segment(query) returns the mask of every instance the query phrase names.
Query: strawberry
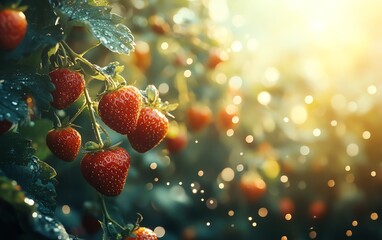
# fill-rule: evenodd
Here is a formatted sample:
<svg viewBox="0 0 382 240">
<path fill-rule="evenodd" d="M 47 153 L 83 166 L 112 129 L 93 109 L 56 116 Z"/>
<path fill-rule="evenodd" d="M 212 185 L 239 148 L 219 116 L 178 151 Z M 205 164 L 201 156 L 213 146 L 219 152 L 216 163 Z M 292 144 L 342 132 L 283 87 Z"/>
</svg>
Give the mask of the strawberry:
<svg viewBox="0 0 382 240">
<path fill-rule="evenodd" d="M 10 122 L 6 120 L 2 120 L 1 122 L 0 120 L 0 135 L 5 133 L 9 131 L 9 130 L 12 126 L 13 125 L 12 122 Z"/>
<path fill-rule="evenodd" d="M 78 99 L 84 90 L 85 82 L 82 74 L 65 68 L 59 68 L 49 73 L 50 78 L 56 89 L 52 93 L 53 99 L 52 106 L 58 109 L 65 109 Z"/>
<path fill-rule="evenodd" d="M 188 141 L 187 136 L 186 134 L 179 134 L 179 135 L 168 137 L 166 139 L 166 146 L 169 152 L 173 154 L 177 153 L 183 150 L 186 146 Z"/>
<path fill-rule="evenodd" d="M 167 135 L 166 138 L 166 147 L 169 152 L 169 153 L 174 154 L 181 151 L 187 146 L 188 140 L 187 132 L 184 126 L 179 126 L 176 124 L 170 124 L 169 130 Z"/>
<path fill-rule="evenodd" d="M 247 200 L 252 202 L 256 202 L 266 194 L 267 187 L 266 184 L 261 177 L 251 173 L 247 173 L 243 175 L 242 174 L 239 185 L 240 189 Z"/>
<path fill-rule="evenodd" d="M 112 129 L 117 132 L 123 134 L 128 134 L 132 132 L 135 128 L 137 124 L 139 112 L 141 108 L 142 104 L 142 98 L 140 93 L 138 89 L 133 86 L 126 86 L 107 93 L 102 96 L 99 102 L 98 109 L 99 115 L 104 123 Z"/>
<path fill-rule="evenodd" d="M 133 60 L 136 66 L 143 72 L 145 72 L 151 65 L 152 61 L 152 57 L 150 52 L 150 48 L 149 44 L 143 41 L 137 41 L 136 44 L 135 50 L 133 53 Z"/>
<path fill-rule="evenodd" d="M 126 240 L 158 240 L 158 239 L 155 233 L 151 229 L 143 227 L 140 227 L 133 231 L 133 234 L 137 237 L 128 237 L 124 239 Z"/>
<path fill-rule="evenodd" d="M 208 58 L 207 66 L 211 69 L 215 69 L 220 63 L 224 62 L 225 59 L 221 56 L 224 56 L 220 50 L 214 49 L 210 51 Z"/>
<path fill-rule="evenodd" d="M 148 22 L 154 32 L 159 35 L 163 35 L 169 32 L 170 32 L 170 27 L 168 23 L 167 23 L 163 17 L 156 15 L 152 15 L 154 16 L 149 17 Z"/>
<path fill-rule="evenodd" d="M 231 129 L 235 128 L 236 124 L 233 121 L 234 117 L 237 117 L 238 114 L 237 114 L 236 110 L 231 111 L 229 112 L 225 109 L 221 109 L 218 114 L 217 119 L 217 124 L 220 129 L 225 130 Z"/>
<path fill-rule="evenodd" d="M 188 108 L 186 112 L 186 117 L 187 125 L 190 130 L 194 132 L 198 132 L 202 130 L 206 127 L 208 126 L 212 119 L 212 113 L 210 109 L 207 105 L 202 105 L 198 104 L 200 105 L 195 105 Z"/>
<path fill-rule="evenodd" d="M 46 142 L 48 147 L 55 156 L 60 159 L 69 162 L 74 160 L 77 156 L 81 146 L 81 136 L 78 131 L 73 128 L 69 126 L 70 127 L 59 128 L 50 130 L 47 134 L 46 138 Z"/>
<path fill-rule="evenodd" d="M 139 116 L 137 125 L 134 131 L 127 136 L 132 147 L 138 152 L 143 153 L 153 148 L 159 144 L 163 140 L 167 133 L 169 124 L 167 117 L 161 112 L 157 109 L 150 106 L 141 109 Z"/>
<path fill-rule="evenodd" d="M 130 156 L 127 151 L 120 147 L 115 147 L 117 148 L 112 148 L 99 150 L 94 152 L 90 152 L 86 153 L 81 162 L 81 171 L 83 176 L 91 186 L 93 186 L 97 191 L 106 196 L 116 196 L 120 194 L 123 190 L 130 165 Z"/>
<path fill-rule="evenodd" d="M 9 51 L 14 49 L 18 46 L 25 36 L 27 29 L 27 21 L 25 16 L 23 12 L 17 10 L 9 9 L 5 9 L 0 11 L 0 47 L 2 50 Z"/>
</svg>

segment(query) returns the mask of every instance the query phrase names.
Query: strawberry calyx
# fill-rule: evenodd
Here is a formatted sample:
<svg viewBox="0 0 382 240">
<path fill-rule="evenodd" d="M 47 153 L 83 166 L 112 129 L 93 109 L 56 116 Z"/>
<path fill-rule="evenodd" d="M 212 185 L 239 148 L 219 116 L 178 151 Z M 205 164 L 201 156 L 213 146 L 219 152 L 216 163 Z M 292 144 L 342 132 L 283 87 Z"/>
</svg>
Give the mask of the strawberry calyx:
<svg viewBox="0 0 382 240">
<path fill-rule="evenodd" d="M 159 92 L 157 88 L 153 85 L 148 85 L 144 91 L 140 91 L 143 97 L 144 106 L 146 107 L 150 107 L 158 110 L 164 114 L 172 118 L 174 118 L 174 117 L 170 112 L 175 110 L 178 106 L 177 102 L 174 104 L 170 104 L 168 101 L 162 102 L 160 97 L 159 96 Z"/>
</svg>

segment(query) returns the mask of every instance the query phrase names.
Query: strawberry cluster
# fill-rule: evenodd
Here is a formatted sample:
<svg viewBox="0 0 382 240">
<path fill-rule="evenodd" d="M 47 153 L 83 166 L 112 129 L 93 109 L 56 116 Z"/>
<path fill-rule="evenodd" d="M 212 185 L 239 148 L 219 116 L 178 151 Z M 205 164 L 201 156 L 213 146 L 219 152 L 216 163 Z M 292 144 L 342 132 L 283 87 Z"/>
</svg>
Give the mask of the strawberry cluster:
<svg viewBox="0 0 382 240">
<path fill-rule="evenodd" d="M 140 153 L 144 153 L 155 147 L 164 139 L 168 132 L 169 122 L 166 115 L 170 115 L 168 112 L 176 108 L 175 104 L 162 103 L 158 91 L 153 85 L 149 85 L 143 92 L 131 85 L 128 86 L 122 85 L 115 87 L 111 87 L 99 96 L 98 107 L 98 111 L 96 111 L 103 122 L 111 129 L 121 134 L 126 135 L 133 149 Z M 122 192 L 126 179 L 130 165 L 130 154 L 124 149 L 117 146 L 111 146 L 111 142 L 106 144 L 90 142 L 85 144 L 85 150 L 87 151 L 81 161 L 81 172 L 87 182 L 103 195 L 108 196 L 117 196 Z M 84 78 L 81 73 L 65 68 L 58 68 L 49 73 L 51 80 L 56 89 L 52 92 L 53 100 L 50 105 L 59 110 L 65 109 L 74 103 L 86 91 Z M 47 145 L 53 154 L 60 159 L 69 162 L 75 160 L 80 150 L 82 141 L 80 133 L 76 130 L 71 122 L 63 124 L 60 121 L 55 128 L 49 131 L 46 137 L 46 141 Z M 99 124 L 97 123 L 92 126 L 98 128 Z M 89 106 L 93 106 L 93 102 L 89 102 Z"/>
</svg>

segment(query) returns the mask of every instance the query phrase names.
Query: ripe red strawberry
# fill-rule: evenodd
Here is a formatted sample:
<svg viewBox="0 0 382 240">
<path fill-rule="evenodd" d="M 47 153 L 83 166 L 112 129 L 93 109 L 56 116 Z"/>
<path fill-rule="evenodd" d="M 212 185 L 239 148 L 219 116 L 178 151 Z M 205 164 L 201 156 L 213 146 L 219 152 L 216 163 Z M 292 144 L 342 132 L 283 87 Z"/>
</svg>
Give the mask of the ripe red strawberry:
<svg viewBox="0 0 382 240">
<path fill-rule="evenodd" d="M 185 148 L 187 146 L 188 140 L 187 134 L 184 132 L 178 132 L 177 134 L 167 135 L 166 140 L 166 146 L 169 152 L 173 154 L 179 152 Z"/>
<path fill-rule="evenodd" d="M 106 196 L 116 196 L 120 194 L 123 190 L 130 165 L 130 156 L 127 151 L 120 147 L 115 147 L 117 148 L 104 149 L 94 152 L 88 152 L 83 158 L 81 162 L 81 171 L 83 176 L 87 181 L 91 185 L 100 193 Z"/>
<path fill-rule="evenodd" d="M 53 99 L 52 106 L 58 109 L 65 109 L 78 99 L 84 90 L 85 82 L 82 74 L 65 68 L 59 68 L 49 73 L 50 78 L 56 89 L 52 93 Z"/>
<path fill-rule="evenodd" d="M 9 9 L 5 9 L 0 11 L 0 48 L 3 50 L 8 51 L 12 50 L 18 46 L 23 39 L 27 31 L 27 21 L 25 16 L 23 12 L 17 10 Z"/>
<path fill-rule="evenodd" d="M 2 120 L 1 122 L 0 120 L 0 135 L 6 133 L 12 126 L 13 125 L 12 122 L 10 122 L 6 120 Z"/>
<path fill-rule="evenodd" d="M 186 113 L 186 117 L 187 125 L 190 130 L 194 132 L 198 132 L 202 130 L 211 122 L 212 118 L 212 113 L 210 109 L 207 105 L 194 105 L 187 109 Z"/>
<path fill-rule="evenodd" d="M 160 16 L 156 15 L 152 15 L 154 16 L 149 17 L 148 22 L 151 27 L 153 31 L 159 35 L 163 35 L 169 32 L 170 32 L 170 28 L 169 24 L 165 21 L 165 19 Z"/>
<path fill-rule="evenodd" d="M 128 134 L 132 132 L 135 128 L 137 124 L 138 117 L 140 109 L 142 105 L 142 99 L 141 95 L 139 91 L 136 87 L 132 86 L 125 86 L 114 91 L 104 94 L 99 102 L 98 109 L 99 115 L 104 123 L 112 129 L 119 133 L 124 134 Z"/>
<path fill-rule="evenodd" d="M 241 177 L 239 185 L 240 189 L 247 200 L 253 202 L 257 201 L 266 194 L 267 188 L 266 184 L 260 177 L 250 173 L 247 173 Z"/>
<path fill-rule="evenodd" d="M 167 117 L 157 109 L 153 107 L 148 106 L 141 109 L 139 116 L 137 125 L 134 131 L 127 135 L 130 143 L 133 148 L 138 152 L 143 153 L 153 148 L 159 144 L 163 140 L 166 135 L 168 130 L 169 124 Z"/>
<path fill-rule="evenodd" d="M 225 60 L 222 57 L 221 51 L 217 50 L 218 49 L 214 49 L 210 51 L 208 59 L 207 66 L 211 69 L 215 69 L 217 66 L 219 64 Z"/>
<path fill-rule="evenodd" d="M 237 125 L 233 122 L 233 118 L 237 116 L 238 115 L 236 111 L 229 112 L 225 109 L 221 109 L 218 114 L 217 119 L 217 124 L 219 128 L 226 131 L 226 130 L 235 128 L 236 126 Z"/>
<path fill-rule="evenodd" d="M 157 236 L 156 236 L 155 232 L 154 232 L 150 229 L 143 227 L 139 227 L 139 228 L 133 231 L 133 234 L 137 237 L 128 237 L 124 239 L 126 240 L 158 240 Z"/>
<path fill-rule="evenodd" d="M 46 142 L 48 147 L 55 156 L 60 159 L 69 162 L 74 160 L 77 156 L 81 146 L 81 136 L 78 131 L 71 127 L 66 127 L 60 128 L 50 130 L 47 134 L 46 138 Z"/>
</svg>

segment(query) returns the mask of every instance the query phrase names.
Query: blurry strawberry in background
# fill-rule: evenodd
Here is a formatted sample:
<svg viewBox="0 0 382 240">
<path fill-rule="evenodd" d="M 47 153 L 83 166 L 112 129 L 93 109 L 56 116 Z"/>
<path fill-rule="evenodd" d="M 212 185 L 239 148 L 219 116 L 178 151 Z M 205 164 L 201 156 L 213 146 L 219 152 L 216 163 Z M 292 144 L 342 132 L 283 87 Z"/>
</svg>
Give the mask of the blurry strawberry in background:
<svg viewBox="0 0 382 240">
<path fill-rule="evenodd" d="M 199 103 L 189 107 L 186 111 L 186 121 L 188 129 L 192 132 L 199 132 L 206 128 L 212 121 L 212 113 L 209 107 L 206 105 Z"/>
<path fill-rule="evenodd" d="M 186 127 L 183 125 L 179 125 L 174 122 L 173 121 L 170 125 L 168 133 L 166 137 L 165 144 L 166 142 L 166 147 L 170 154 L 174 154 L 180 152 L 184 149 L 185 149 L 188 143 L 188 139 Z"/>
</svg>

